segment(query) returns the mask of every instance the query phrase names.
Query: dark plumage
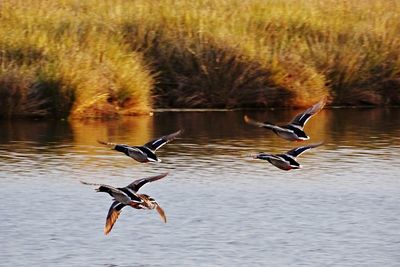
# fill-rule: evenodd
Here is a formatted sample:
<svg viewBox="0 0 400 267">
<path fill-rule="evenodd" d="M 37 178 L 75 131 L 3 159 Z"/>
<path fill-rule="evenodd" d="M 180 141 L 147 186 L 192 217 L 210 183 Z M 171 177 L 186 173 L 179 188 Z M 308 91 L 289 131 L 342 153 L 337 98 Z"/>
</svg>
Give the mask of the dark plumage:
<svg viewBox="0 0 400 267">
<path fill-rule="evenodd" d="M 157 157 L 155 153 L 159 148 L 173 140 L 182 133 L 182 130 L 177 131 L 177 132 L 158 138 L 147 143 L 142 146 L 131 146 L 123 144 L 118 144 L 101 141 L 97 141 L 101 144 L 109 146 L 113 149 L 117 151 L 121 152 L 130 157 L 141 163 L 152 162 L 161 162 L 161 160 Z"/>
<path fill-rule="evenodd" d="M 126 206 L 130 206 L 136 209 L 156 209 L 159 214 L 164 222 L 166 223 L 166 216 L 163 210 L 155 200 L 151 197 L 145 194 L 137 194 L 137 192 L 141 187 L 147 183 L 155 181 L 163 178 L 169 173 L 164 173 L 164 174 L 136 180 L 127 186 L 125 187 L 117 188 L 104 184 L 100 184 L 88 183 L 81 181 L 81 183 L 88 185 L 93 185 L 100 186 L 95 190 L 98 192 L 104 192 L 108 194 L 113 197 L 114 201 L 109 209 L 106 220 L 106 224 L 103 232 L 107 235 L 111 230 L 113 226 L 118 218 L 122 210 Z"/>
<path fill-rule="evenodd" d="M 289 123 L 285 125 L 278 126 L 268 122 L 259 122 L 251 119 L 245 115 L 244 119 L 246 123 L 265 128 L 270 129 L 277 135 L 282 138 L 291 141 L 301 141 L 308 140 L 309 136 L 304 132 L 304 127 L 306 123 L 310 118 L 321 110 L 322 110 L 326 103 L 327 99 L 325 96 L 324 98 L 314 105 L 303 112 L 295 116 L 295 118 Z"/>
<path fill-rule="evenodd" d="M 286 153 L 282 154 L 274 154 L 260 153 L 252 157 L 258 159 L 266 160 L 273 165 L 279 168 L 279 169 L 286 170 L 297 169 L 301 168 L 301 165 L 297 162 L 296 158 L 304 152 L 312 148 L 318 147 L 319 146 L 323 144 L 322 141 L 321 143 L 313 144 L 305 146 L 298 147 L 291 150 Z"/>
</svg>

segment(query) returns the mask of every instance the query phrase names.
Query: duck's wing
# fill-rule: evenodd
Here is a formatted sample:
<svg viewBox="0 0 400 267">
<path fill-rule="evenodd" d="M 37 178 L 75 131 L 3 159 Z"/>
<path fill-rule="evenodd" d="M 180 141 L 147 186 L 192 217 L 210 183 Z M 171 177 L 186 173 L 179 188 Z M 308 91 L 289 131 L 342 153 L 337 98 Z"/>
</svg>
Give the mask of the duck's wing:
<svg viewBox="0 0 400 267">
<path fill-rule="evenodd" d="M 306 123 L 310 118 L 321 110 L 322 110 L 325 105 L 327 101 L 327 97 L 325 97 L 322 99 L 317 103 L 303 112 L 295 116 L 295 118 L 289 123 L 292 125 L 296 127 L 296 126 L 302 130 L 303 130 L 304 126 Z"/>
<path fill-rule="evenodd" d="M 118 191 L 119 189 L 119 193 L 117 195 L 116 191 L 113 195 L 116 199 L 124 203 L 124 202 L 119 199 L 117 199 L 117 197 L 121 197 L 125 199 L 126 202 L 127 201 L 139 203 L 140 203 L 144 202 L 140 199 L 136 193 L 136 191 L 134 191 L 126 187 L 122 187 L 124 188 L 117 188 Z M 127 199 L 123 196 L 127 196 L 129 199 L 130 200 L 126 200 Z"/>
<path fill-rule="evenodd" d="M 304 152 L 308 150 L 319 146 L 323 144 L 323 142 L 318 143 L 314 144 L 298 147 L 293 149 L 287 152 L 286 154 L 291 156 L 296 157 L 303 153 Z"/>
<path fill-rule="evenodd" d="M 267 122 L 262 122 L 256 121 L 250 118 L 246 115 L 244 117 L 244 121 L 247 123 L 258 127 L 262 127 L 270 129 L 274 129 L 278 131 L 281 131 L 293 133 L 293 130 L 292 130 L 275 125 Z"/>
<path fill-rule="evenodd" d="M 125 207 L 125 205 L 117 201 L 114 201 L 110 207 L 107 215 L 106 222 L 104 229 L 104 234 L 106 235 L 112 230 L 113 226 L 117 220 L 120 214 L 123 207 Z"/>
<path fill-rule="evenodd" d="M 180 130 L 178 131 L 168 135 L 166 135 L 151 141 L 145 144 L 144 146 L 148 148 L 152 151 L 156 151 L 157 150 L 164 145 L 169 142 L 173 140 L 183 132 L 183 130 Z"/>
<path fill-rule="evenodd" d="M 138 153 L 147 156 L 147 150 L 146 152 L 145 148 L 138 146 L 129 146 L 127 147 L 126 148 L 126 154 L 129 156 L 131 156 Z"/>
<path fill-rule="evenodd" d="M 137 192 L 141 187 L 147 183 L 155 181 L 163 178 L 168 175 L 168 172 L 155 176 L 149 177 L 136 180 L 127 186 L 125 187 L 132 190 L 135 192 Z"/>
<path fill-rule="evenodd" d="M 155 208 L 164 222 L 165 224 L 167 221 L 167 220 L 164 210 L 160 207 L 158 203 L 156 203 L 156 208 Z"/>
</svg>

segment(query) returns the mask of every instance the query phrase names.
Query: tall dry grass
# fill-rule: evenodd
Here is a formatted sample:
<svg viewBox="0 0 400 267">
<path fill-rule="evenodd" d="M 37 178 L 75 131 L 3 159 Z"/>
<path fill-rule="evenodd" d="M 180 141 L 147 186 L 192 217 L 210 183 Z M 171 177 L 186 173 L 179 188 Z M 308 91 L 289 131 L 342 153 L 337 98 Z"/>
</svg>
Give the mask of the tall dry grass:
<svg viewBox="0 0 400 267">
<path fill-rule="evenodd" d="M 359 0 L 339 1 L 323 0 L 254 0 L 246 1 L 232 0 L 218 1 L 204 0 L 200 1 L 170 0 L 157 5 L 152 2 L 140 3 L 140 11 L 130 18 L 128 24 L 124 26 L 134 48 L 144 52 L 147 58 L 152 58 L 162 75 L 157 91 L 162 96 L 159 105 L 186 106 L 191 103 L 196 106 L 219 105 L 229 106 L 258 105 L 308 105 L 324 94 L 332 94 L 335 104 L 370 104 L 399 103 L 400 77 L 400 3 L 396 1 L 371 0 L 367 1 Z"/>
<path fill-rule="evenodd" d="M 4 116 L 16 115 L 49 116 L 65 117 L 69 115 L 80 117 L 110 117 L 122 114 L 133 114 L 149 112 L 151 105 L 150 93 L 154 83 L 153 75 L 140 54 L 133 51 L 126 45 L 119 32 L 98 17 L 90 7 L 93 3 L 81 4 L 77 1 L 6 1 L 1 2 L 0 26 L 0 92 L 5 96 L 0 99 L 0 113 Z M 25 106 L 29 103 L 31 107 L 27 111 Z"/>
<path fill-rule="evenodd" d="M 0 113 L 4 115 L 27 114 L 55 114 L 59 116 L 112 116 L 148 112 L 153 103 L 158 107 L 229 107 L 306 106 L 325 95 L 332 95 L 335 104 L 400 104 L 400 3 L 395 0 L 351 0 L 345 1 L 323 0 L 221 0 L 163 0 L 159 1 L 119 0 L 58 0 L 54 1 L 34 0 L 23 1 L 3 0 L 1 4 L 0 23 Z"/>
</svg>

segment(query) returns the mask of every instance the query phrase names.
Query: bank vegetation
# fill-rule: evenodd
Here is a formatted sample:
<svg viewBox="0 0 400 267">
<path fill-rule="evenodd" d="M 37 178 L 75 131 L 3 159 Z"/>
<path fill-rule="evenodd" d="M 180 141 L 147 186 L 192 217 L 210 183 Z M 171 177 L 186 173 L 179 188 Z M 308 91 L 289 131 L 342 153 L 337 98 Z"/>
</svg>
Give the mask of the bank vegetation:
<svg viewBox="0 0 400 267">
<path fill-rule="evenodd" d="M 167 0 L 153 1 L 131 0 L 2 0 L 0 6 L 0 116 L 103 117 L 149 113 L 154 108 L 227 108 L 304 107 L 328 94 L 333 105 L 400 105 L 400 3 L 395 0 L 350 0 L 346 1 L 326 0 Z"/>
</svg>

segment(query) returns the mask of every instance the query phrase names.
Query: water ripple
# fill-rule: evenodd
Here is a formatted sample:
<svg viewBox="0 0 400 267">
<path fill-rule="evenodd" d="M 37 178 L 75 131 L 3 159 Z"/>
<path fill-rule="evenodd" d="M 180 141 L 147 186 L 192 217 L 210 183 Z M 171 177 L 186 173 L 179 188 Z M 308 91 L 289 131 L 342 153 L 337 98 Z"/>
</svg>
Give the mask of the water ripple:
<svg viewBox="0 0 400 267">
<path fill-rule="evenodd" d="M 6 266 L 210 266 L 397 266 L 399 261 L 400 181 L 398 177 L 400 144 L 400 126 L 389 121 L 399 121 L 400 112 L 396 110 L 372 115 L 365 111 L 358 113 L 352 110 L 347 113 L 343 111 L 325 111 L 309 122 L 306 129 L 313 141 L 324 140 L 325 145 L 300 155 L 303 170 L 284 172 L 263 161 L 252 159 L 249 154 L 260 152 L 282 153 L 298 145 L 281 140 L 265 129 L 255 129 L 243 123 L 243 112 L 189 114 L 164 112 L 151 118 L 136 118 L 119 122 L 93 122 L 72 124 L 55 133 L 42 122 L 30 134 L 14 135 L 11 127 L 26 128 L 22 125 L 9 126 L 0 139 L 0 193 L 2 197 L 0 231 L 0 257 Z M 79 180 L 123 186 L 138 178 L 166 171 L 171 173 L 164 179 L 145 186 L 141 191 L 154 197 L 166 211 L 169 223 L 163 224 L 155 212 L 129 209 L 124 210 L 110 235 L 106 237 L 102 234 L 106 214 L 111 201 L 108 195 L 94 193 L 93 187 L 81 185 Z M 159 164 L 140 164 L 123 155 L 97 144 L 96 140 L 101 139 L 133 144 L 141 144 L 155 137 L 184 126 L 186 132 L 181 138 L 163 147 L 158 153 L 163 162 Z M 286 121 L 292 114 L 270 114 L 255 112 L 252 117 L 272 117 Z"/>
</svg>

